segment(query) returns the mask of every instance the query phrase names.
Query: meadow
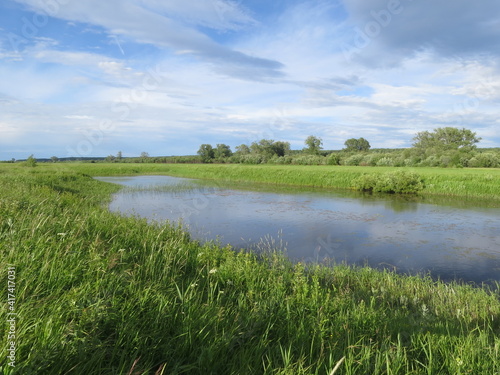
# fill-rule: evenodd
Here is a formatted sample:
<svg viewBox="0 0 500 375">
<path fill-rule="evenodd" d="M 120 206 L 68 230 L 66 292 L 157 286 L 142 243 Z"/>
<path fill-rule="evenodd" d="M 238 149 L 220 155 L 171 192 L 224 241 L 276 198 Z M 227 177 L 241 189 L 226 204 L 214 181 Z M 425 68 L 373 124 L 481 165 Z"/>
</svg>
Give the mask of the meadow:
<svg viewBox="0 0 500 375">
<path fill-rule="evenodd" d="M 14 362 L 3 348 L 0 360 L 0 374 L 87 374 L 451 374 L 500 374 L 500 290 L 435 281 L 427 276 L 405 276 L 386 271 L 335 265 L 290 264 L 280 253 L 251 254 L 212 243 L 201 244 L 191 240 L 188 233 L 175 223 L 149 224 L 144 220 L 112 214 L 105 207 L 117 186 L 97 181 L 91 176 L 145 174 L 164 174 L 232 181 L 342 188 L 349 188 L 352 179 L 380 168 L 272 166 L 124 164 L 55 164 L 28 167 L 17 164 L 0 166 L 0 256 L 2 312 L 0 346 L 5 349 L 15 343 Z M 422 193 L 485 198 L 499 202 L 499 170 L 420 170 L 427 185 Z M 14 326 L 6 320 L 8 311 L 16 313 Z M 13 274 L 15 287 L 7 283 Z"/>
</svg>

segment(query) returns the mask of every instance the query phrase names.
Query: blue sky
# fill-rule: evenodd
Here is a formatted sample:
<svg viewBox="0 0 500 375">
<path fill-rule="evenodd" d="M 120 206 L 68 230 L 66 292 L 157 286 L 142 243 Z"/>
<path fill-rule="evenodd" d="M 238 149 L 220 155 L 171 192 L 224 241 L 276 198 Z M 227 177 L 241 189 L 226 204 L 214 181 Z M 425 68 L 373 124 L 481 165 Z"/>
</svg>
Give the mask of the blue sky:
<svg viewBox="0 0 500 375">
<path fill-rule="evenodd" d="M 341 149 L 347 138 L 364 137 L 375 147 L 409 147 L 416 132 L 447 126 L 470 128 L 483 138 L 479 147 L 500 147 L 500 120 L 497 112 L 500 99 L 500 3 L 496 0 L 474 2 L 463 0 L 328 0 L 231 0 L 5 0 L 0 3 L 0 160 L 21 159 L 33 154 L 37 157 L 105 156 L 122 151 L 124 156 L 195 154 L 201 143 L 225 143 L 233 147 L 265 138 L 290 142 L 294 149 L 303 148 L 306 136 L 313 135 L 323 138 L 324 149 Z"/>
</svg>

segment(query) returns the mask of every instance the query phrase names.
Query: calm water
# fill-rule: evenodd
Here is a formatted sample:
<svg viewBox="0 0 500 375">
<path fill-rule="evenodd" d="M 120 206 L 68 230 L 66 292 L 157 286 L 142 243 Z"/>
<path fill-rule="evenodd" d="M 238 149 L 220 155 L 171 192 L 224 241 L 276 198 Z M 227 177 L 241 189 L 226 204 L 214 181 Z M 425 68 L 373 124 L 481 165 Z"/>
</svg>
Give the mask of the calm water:
<svg viewBox="0 0 500 375">
<path fill-rule="evenodd" d="M 377 268 L 388 268 L 407 273 L 430 272 L 432 276 L 447 280 L 455 279 L 478 282 L 500 281 L 500 209 L 457 201 L 435 204 L 411 198 L 389 196 L 375 197 L 361 194 L 324 191 L 298 191 L 293 189 L 251 190 L 240 187 L 221 187 L 204 185 L 198 181 L 164 176 L 140 176 L 136 177 L 106 177 L 99 180 L 125 185 L 123 190 L 115 195 L 109 207 L 112 211 L 144 217 L 153 220 L 183 221 L 193 237 L 202 241 L 216 239 L 239 248 L 266 249 L 269 244 L 284 250 L 292 260 L 345 262 L 349 264 L 368 265 Z"/>
</svg>

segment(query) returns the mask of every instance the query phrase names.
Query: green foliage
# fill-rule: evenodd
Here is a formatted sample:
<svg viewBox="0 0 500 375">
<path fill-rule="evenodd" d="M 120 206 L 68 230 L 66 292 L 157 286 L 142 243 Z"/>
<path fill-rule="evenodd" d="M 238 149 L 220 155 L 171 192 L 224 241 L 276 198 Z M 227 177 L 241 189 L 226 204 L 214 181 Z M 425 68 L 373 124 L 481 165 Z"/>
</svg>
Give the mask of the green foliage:
<svg viewBox="0 0 500 375">
<path fill-rule="evenodd" d="M 433 130 L 432 132 L 426 131 L 418 133 L 413 139 L 413 146 L 418 149 L 425 151 L 434 153 L 442 151 L 453 150 L 459 150 L 470 151 L 474 149 L 481 138 L 476 136 L 476 133 L 464 128 L 460 129 L 451 127 L 447 127 L 443 128 L 438 128 Z"/>
<path fill-rule="evenodd" d="M 320 165 L 325 164 L 326 160 L 326 158 L 322 156 L 316 155 L 301 155 L 294 158 L 293 159 L 292 163 L 298 165 Z"/>
<path fill-rule="evenodd" d="M 28 167 L 36 167 L 38 165 L 37 161 L 34 157 L 33 155 L 30 155 L 25 162 L 24 165 Z"/>
<path fill-rule="evenodd" d="M 344 144 L 346 146 L 344 150 L 349 152 L 354 151 L 358 151 L 356 152 L 363 151 L 368 151 L 371 147 L 369 143 L 366 139 L 362 138 L 354 139 L 356 138 L 352 138 L 347 140 L 346 140 Z"/>
<path fill-rule="evenodd" d="M 311 135 L 307 137 L 304 143 L 306 144 L 307 148 L 304 149 L 304 152 L 314 155 L 319 155 L 320 151 L 322 148 L 322 139 Z"/>
<path fill-rule="evenodd" d="M 376 162 L 376 166 L 394 166 L 395 163 L 393 158 L 389 157 L 382 157 Z"/>
<path fill-rule="evenodd" d="M 223 160 L 232 156 L 232 152 L 230 148 L 230 146 L 223 144 L 217 144 L 217 145 L 216 149 L 212 150 L 214 151 L 214 158 L 218 160 L 219 161 L 223 161 Z"/>
<path fill-rule="evenodd" d="M 202 144 L 197 152 L 198 155 L 200 156 L 203 163 L 208 163 L 212 162 L 215 156 L 215 152 L 210 144 Z"/>
<path fill-rule="evenodd" d="M 390 193 L 398 193 L 402 194 L 417 193 L 421 192 L 424 187 L 423 179 L 417 173 L 406 171 L 396 171 L 382 174 L 369 174 L 363 175 L 353 181 L 353 187 L 357 190 Z"/>
<path fill-rule="evenodd" d="M 331 165 L 339 165 L 341 159 L 339 154 L 334 152 L 328 155 L 327 158 L 326 164 Z"/>
<path fill-rule="evenodd" d="M 279 157 L 287 155 L 290 150 L 290 145 L 288 142 L 269 140 L 271 139 L 263 139 L 258 142 L 253 142 L 250 147 L 250 150 L 252 154 L 260 155 L 265 161 L 270 160 L 274 155 Z"/>
<path fill-rule="evenodd" d="M 246 155 L 251 153 L 250 148 L 245 144 L 241 144 L 240 146 L 236 146 L 236 153 L 240 155 Z"/>
<path fill-rule="evenodd" d="M 467 162 L 467 166 L 471 167 L 482 168 L 500 168 L 500 154 L 491 152 L 487 152 L 483 153 L 479 153 L 473 157 Z"/>
<path fill-rule="evenodd" d="M 350 166 L 359 166 L 362 161 L 364 157 L 364 155 L 362 154 L 354 154 L 349 156 L 343 160 L 343 165 Z"/>
</svg>

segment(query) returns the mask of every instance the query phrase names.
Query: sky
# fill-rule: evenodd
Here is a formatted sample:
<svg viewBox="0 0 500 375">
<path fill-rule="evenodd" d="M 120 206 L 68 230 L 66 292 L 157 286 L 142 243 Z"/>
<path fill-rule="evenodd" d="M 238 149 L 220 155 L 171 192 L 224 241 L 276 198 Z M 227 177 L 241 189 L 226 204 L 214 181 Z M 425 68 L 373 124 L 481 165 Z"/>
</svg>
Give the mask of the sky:
<svg viewBox="0 0 500 375">
<path fill-rule="evenodd" d="M 305 0 L 1 0 L 0 5 L 0 160 L 23 159 L 32 154 L 36 157 L 103 156 L 111 155 L 138 156 L 144 151 L 153 156 L 194 155 L 201 144 L 229 144 L 231 148 L 263 139 L 290 142 L 292 149 L 302 149 L 308 135 L 322 138 L 324 150 L 341 149 L 347 139 L 363 137 L 375 148 L 409 148 L 416 133 L 448 126 L 471 129 L 482 139 L 478 147 L 500 147 L 500 1 L 490 0 Z"/>
</svg>

